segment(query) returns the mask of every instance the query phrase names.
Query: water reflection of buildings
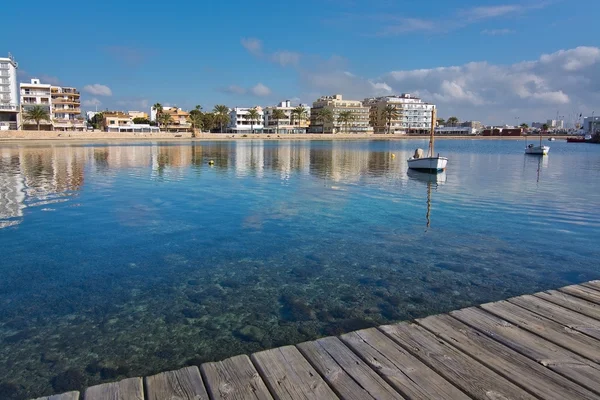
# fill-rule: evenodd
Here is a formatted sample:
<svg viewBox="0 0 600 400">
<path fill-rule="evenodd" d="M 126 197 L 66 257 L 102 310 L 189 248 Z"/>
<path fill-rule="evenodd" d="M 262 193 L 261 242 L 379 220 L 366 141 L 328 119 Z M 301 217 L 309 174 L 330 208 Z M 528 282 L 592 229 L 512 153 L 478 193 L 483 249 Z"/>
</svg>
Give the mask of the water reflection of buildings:
<svg viewBox="0 0 600 400">
<path fill-rule="evenodd" d="M 337 182 L 357 182 L 366 174 L 371 176 L 398 175 L 404 171 L 405 161 L 400 156 L 394 160 L 389 152 L 357 148 L 337 142 L 323 145 L 312 145 L 306 142 L 283 141 L 277 142 L 250 141 L 246 142 L 222 142 L 160 145 L 156 143 L 149 145 L 83 146 L 14 147 L 0 148 L 0 227 L 19 224 L 24 216 L 24 208 L 66 200 L 71 195 L 81 189 L 84 181 L 84 169 L 86 174 L 106 176 L 101 183 L 110 185 L 120 170 L 139 170 L 127 174 L 157 178 L 163 176 L 174 178 L 182 177 L 187 173 L 186 168 L 200 168 L 212 159 L 217 173 L 233 173 L 237 176 L 251 175 L 259 178 L 275 173 L 284 181 L 294 174 L 309 175 Z"/>
<path fill-rule="evenodd" d="M 79 153 L 71 147 L 40 147 L 24 148 L 0 148 L 0 228 L 16 225 L 22 221 L 24 210 L 28 206 L 49 204 L 63 201 L 67 193 L 79 190 L 83 183 L 83 170 L 84 160 L 83 153 Z"/>
</svg>

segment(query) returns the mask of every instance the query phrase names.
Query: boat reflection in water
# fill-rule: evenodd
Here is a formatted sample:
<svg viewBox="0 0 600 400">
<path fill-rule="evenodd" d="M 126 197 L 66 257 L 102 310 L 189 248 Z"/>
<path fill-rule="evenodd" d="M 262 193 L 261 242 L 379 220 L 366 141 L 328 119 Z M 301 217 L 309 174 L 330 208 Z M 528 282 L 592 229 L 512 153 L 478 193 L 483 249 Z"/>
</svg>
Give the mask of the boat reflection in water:
<svg viewBox="0 0 600 400">
<path fill-rule="evenodd" d="M 437 190 L 438 186 L 445 184 L 446 180 L 446 173 L 447 172 L 443 171 L 437 174 L 434 174 L 412 170 L 409 169 L 407 172 L 409 178 L 413 180 L 420 181 L 426 184 L 427 188 L 427 201 L 426 224 L 426 231 L 429 229 L 431 221 L 431 209 L 432 189 Z"/>
</svg>

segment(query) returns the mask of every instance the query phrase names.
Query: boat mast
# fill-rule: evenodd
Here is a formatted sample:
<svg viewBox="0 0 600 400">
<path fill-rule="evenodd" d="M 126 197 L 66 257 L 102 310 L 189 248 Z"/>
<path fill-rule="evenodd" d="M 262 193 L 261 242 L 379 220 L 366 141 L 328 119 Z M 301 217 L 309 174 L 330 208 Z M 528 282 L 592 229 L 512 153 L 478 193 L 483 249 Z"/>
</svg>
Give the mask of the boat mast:
<svg viewBox="0 0 600 400">
<path fill-rule="evenodd" d="M 430 157 L 434 157 L 434 137 L 435 129 L 436 113 L 435 106 L 433 106 L 432 111 L 431 127 L 430 136 L 429 149 Z"/>
</svg>

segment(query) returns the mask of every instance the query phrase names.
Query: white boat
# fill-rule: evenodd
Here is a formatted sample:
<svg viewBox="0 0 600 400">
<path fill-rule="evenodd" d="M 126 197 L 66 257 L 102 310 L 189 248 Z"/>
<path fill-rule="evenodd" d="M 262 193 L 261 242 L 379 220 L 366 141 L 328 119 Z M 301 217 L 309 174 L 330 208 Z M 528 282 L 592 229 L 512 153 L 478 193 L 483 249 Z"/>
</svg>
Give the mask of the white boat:
<svg viewBox="0 0 600 400">
<path fill-rule="evenodd" d="M 535 146 L 531 143 L 525 150 L 526 155 L 527 154 L 538 155 L 547 155 L 551 147 L 547 146 Z"/>
<path fill-rule="evenodd" d="M 553 138 L 548 138 L 548 141 L 555 141 L 556 139 L 552 137 Z"/>
<path fill-rule="evenodd" d="M 408 165 L 410 169 L 421 171 L 432 172 L 445 171 L 448 159 L 445 157 L 436 156 L 438 157 L 409 158 Z"/>
<path fill-rule="evenodd" d="M 536 155 L 540 155 L 543 156 L 547 155 L 551 147 L 542 145 L 542 132 L 540 129 L 539 140 L 539 146 L 535 146 L 534 144 L 530 144 L 526 146 L 525 151 L 526 154 Z"/>
<path fill-rule="evenodd" d="M 436 114 L 435 107 L 432 111 L 431 128 L 429 145 L 427 157 L 423 157 L 423 152 L 420 148 L 416 150 L 414 156 L 407 160 L 409 169 L 426 172 L 435 173 L 446 170 L 448 160 L 446 157 L 434 156 L 434 145 Z"/>
</svg>

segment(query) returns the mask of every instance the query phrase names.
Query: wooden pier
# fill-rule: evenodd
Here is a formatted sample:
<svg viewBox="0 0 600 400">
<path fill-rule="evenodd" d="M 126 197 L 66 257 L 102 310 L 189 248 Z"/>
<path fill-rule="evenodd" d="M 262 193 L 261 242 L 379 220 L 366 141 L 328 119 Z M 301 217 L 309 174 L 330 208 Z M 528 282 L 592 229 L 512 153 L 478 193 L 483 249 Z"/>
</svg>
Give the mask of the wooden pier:
<svg viewBox="0 0 600 400">
<path fill-rule="evenodd" d="M 510 299 L 407 322 L 362 330 L 342 335 L 264 351 L 247 356 L 241 355 L 218 362 L 212 362 L 143 378 L 133 378 L 87 388 L 83 394 L 76 392 L 41 398 L 47 400 L 136 400 L 313 399 L 317 400 L 340 399 L 364 400 L 369 399 L 482 399 L 490 400 L 523 399 L 600 399 L 600 280 Z"/>
</svg>

